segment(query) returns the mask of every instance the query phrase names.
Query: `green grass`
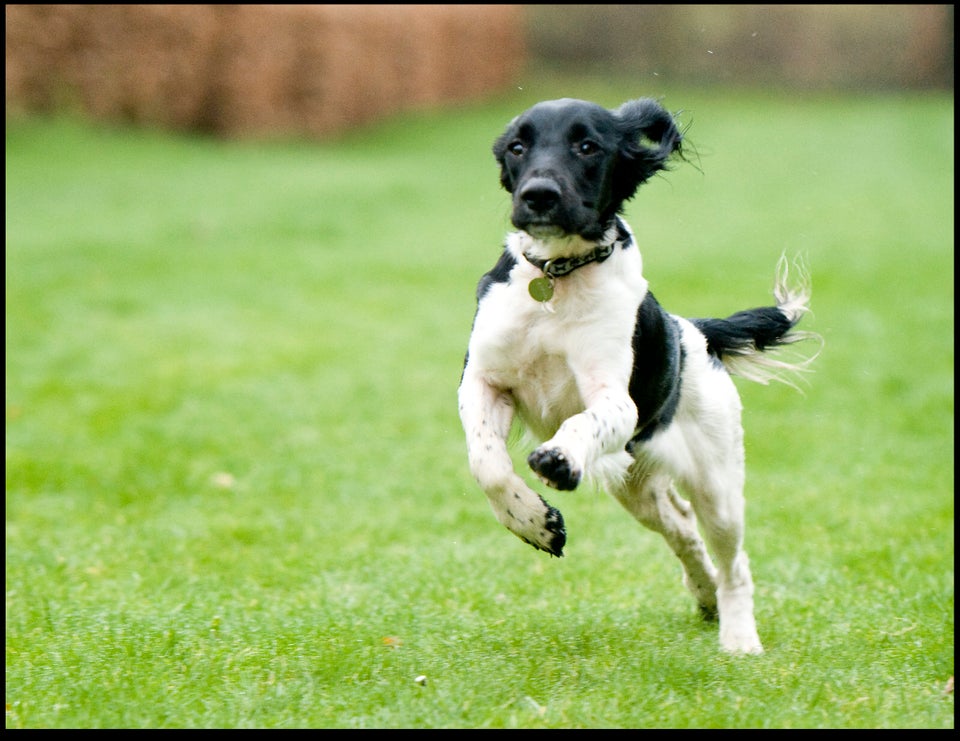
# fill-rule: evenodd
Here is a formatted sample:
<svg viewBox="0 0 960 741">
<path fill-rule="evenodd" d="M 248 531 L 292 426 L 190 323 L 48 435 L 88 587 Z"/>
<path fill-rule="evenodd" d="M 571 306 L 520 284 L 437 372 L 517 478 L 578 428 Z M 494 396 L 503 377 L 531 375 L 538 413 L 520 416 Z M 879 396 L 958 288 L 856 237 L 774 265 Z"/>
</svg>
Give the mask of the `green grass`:
<svg viewBox="0 0 960 741">
<path fill-rule="evenodd" d="M 647 185 L 626 211 L 643 249 L 647 275 L 661 303 L 685 316 L 720 315 L 767 302 L 779 253 L 804 255 L 812 270 L 814 315 L 806 323 L 827 341 L 805 393 L 743 383 L 748 464 L 748 546 L 754 570 L 762 657 L 732 658 L 719 653 L 716 626 L 699 621 L 671 552 L 601 492 L 550 493 L 568 521 L 569 545 L 562 561 L 535 552 L 499 526 L 467 470 L 455 399 L 478 276 L 494 262 L 507 226 L 508 198 L 499 189 L 489 145 L 511 116 L 536 99 L 570 94 L 613 106 L 631 96 L 664 92 L 613 84 L 552 82 L 482 105 L 410 116 L 330 142 L 231 143 L 89 126 L 69 119 L 7 123 L 6 254 L 6 723 L 9 727 L 596 727 L 953 728 L 955 699 L 944 689 L 954 671 L 953 402 L 953 100 L 948 95 L 810 96 L 670 89 L 664 101 L 690 124 L 691 161 Z"/>
</svg>

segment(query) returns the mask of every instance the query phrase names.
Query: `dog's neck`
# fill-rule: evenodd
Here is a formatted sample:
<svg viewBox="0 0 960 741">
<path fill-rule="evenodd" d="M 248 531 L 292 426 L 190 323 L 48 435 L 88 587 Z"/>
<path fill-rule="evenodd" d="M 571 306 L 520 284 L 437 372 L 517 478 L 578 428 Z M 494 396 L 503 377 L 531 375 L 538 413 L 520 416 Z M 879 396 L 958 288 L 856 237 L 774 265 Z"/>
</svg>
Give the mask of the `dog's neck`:
<svg viewBox="0 0 960 741">
<path fill-rule="evenodd" d="M 618 247 L 622 249 L 628 247 L 632 242 L 632 235 L 618 217 L 599 241 L 587 241 L 576 235 L 560 238 L 539 239 L 522 232 L 522 255 L 529 262 L 544 272 L 548 277 L 553 278 L 564 276 L 585 265 L 593 263 L 601 263 L 610 257 Z"/>
</svg>

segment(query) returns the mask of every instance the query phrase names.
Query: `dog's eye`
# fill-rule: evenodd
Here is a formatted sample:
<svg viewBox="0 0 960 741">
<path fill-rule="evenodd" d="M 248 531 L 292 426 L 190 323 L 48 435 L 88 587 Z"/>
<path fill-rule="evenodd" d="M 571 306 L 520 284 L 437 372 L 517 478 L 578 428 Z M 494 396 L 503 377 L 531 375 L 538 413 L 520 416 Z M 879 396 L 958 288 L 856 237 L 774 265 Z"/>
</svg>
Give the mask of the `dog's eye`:
<svg viewBox="0 0 960 741">
<path fill-rule="evenodd" d="M 513 155 L 518 157 L 523 155 L 525 148 L 524 144 L 519 141 L 514 141 L 509 144 L 507 148 L 509 152 Z"/>
<path fill-rule="evenodd" d="M 600 147 L 596 142 L 589 140 L 584 140 L 575 145 L 575 151 L 581 155 L 591 155 L 600 151 Z"/>
</svg>

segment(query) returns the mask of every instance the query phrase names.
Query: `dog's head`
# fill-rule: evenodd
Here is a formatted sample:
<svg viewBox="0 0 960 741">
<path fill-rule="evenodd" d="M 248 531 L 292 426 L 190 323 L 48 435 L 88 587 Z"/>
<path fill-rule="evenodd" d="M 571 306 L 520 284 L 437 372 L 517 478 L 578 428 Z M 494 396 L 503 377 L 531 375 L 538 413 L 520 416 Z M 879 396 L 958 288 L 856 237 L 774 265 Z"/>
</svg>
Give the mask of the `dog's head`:
<svg viewBox="0 0 960 741">
<path fill-rule="evenodd" d="M 583 100 L 563 99 L 538 103 L 514 119 L 494 144 L 493 151 L 501 169 L 500 178 L 503 187 L 512 194 L 512 224 L 539 239 L 577 235 L 589 240 L 600 239 L 624 204 L 647 179 L 666 167 L 669 157 L 680 150 L 681 134 L 672 116 L 654 100 L 645 98 L 626 102 L 614 111 Z"/>
</svg>

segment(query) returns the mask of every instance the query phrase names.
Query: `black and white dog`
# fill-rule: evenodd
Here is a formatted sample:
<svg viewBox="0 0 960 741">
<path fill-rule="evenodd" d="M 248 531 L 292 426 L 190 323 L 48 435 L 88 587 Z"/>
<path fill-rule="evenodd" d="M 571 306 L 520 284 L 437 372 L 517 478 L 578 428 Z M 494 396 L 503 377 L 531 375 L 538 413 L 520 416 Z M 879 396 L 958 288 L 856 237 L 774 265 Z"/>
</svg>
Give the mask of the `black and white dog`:
<svg viewBox="0 0 960 741">
<path fill-rule="evenodd" d="M 599 482 L 642 524 L 662 535 L 683 564 L 684 582 L 706 614 L 719 615 L 721 648 L 734 653 L 762 653 L 753 612 L 753 583 L 743 543 L 745 473 L 740 399 L 729 372 L 763 382 L 798 367 L 763 352 L 809 336 L 792 329 L 808 309 L 806 287 L 787 287 L 787 262 L 781 258 L 774 293 L 777 306 L 751 309 L 723 319 L 684 319 L 663 310 L 647 287 L 639 249 L 619 212 L 640 186 L 679 153 L 682 135 L 671 115 L 652 99 L 633 100 L 612 111 L 585 101 L 566 99 L 539 103 L 514 119 L 493 146 L 503 187 L 512 194 L 512 231 L 497 265 L 478 282 L 478 304 L 459 391 L 459 411 L 466 436 L 470 470 L 486 494 L 498 520 L 524 542 L 559 557 L 567 540 L 563 517 L 515 472 L 506 444 L 515 415 L 541 443 L 528 457 L 529 466 L 549 488 L 574 490 L 585 476 Z M 715 566 L 699 533 L 698 521 L 715 560 Z M 678 494 L 675 482 L 688 494 L 690 503 Z"/>
</svg>

